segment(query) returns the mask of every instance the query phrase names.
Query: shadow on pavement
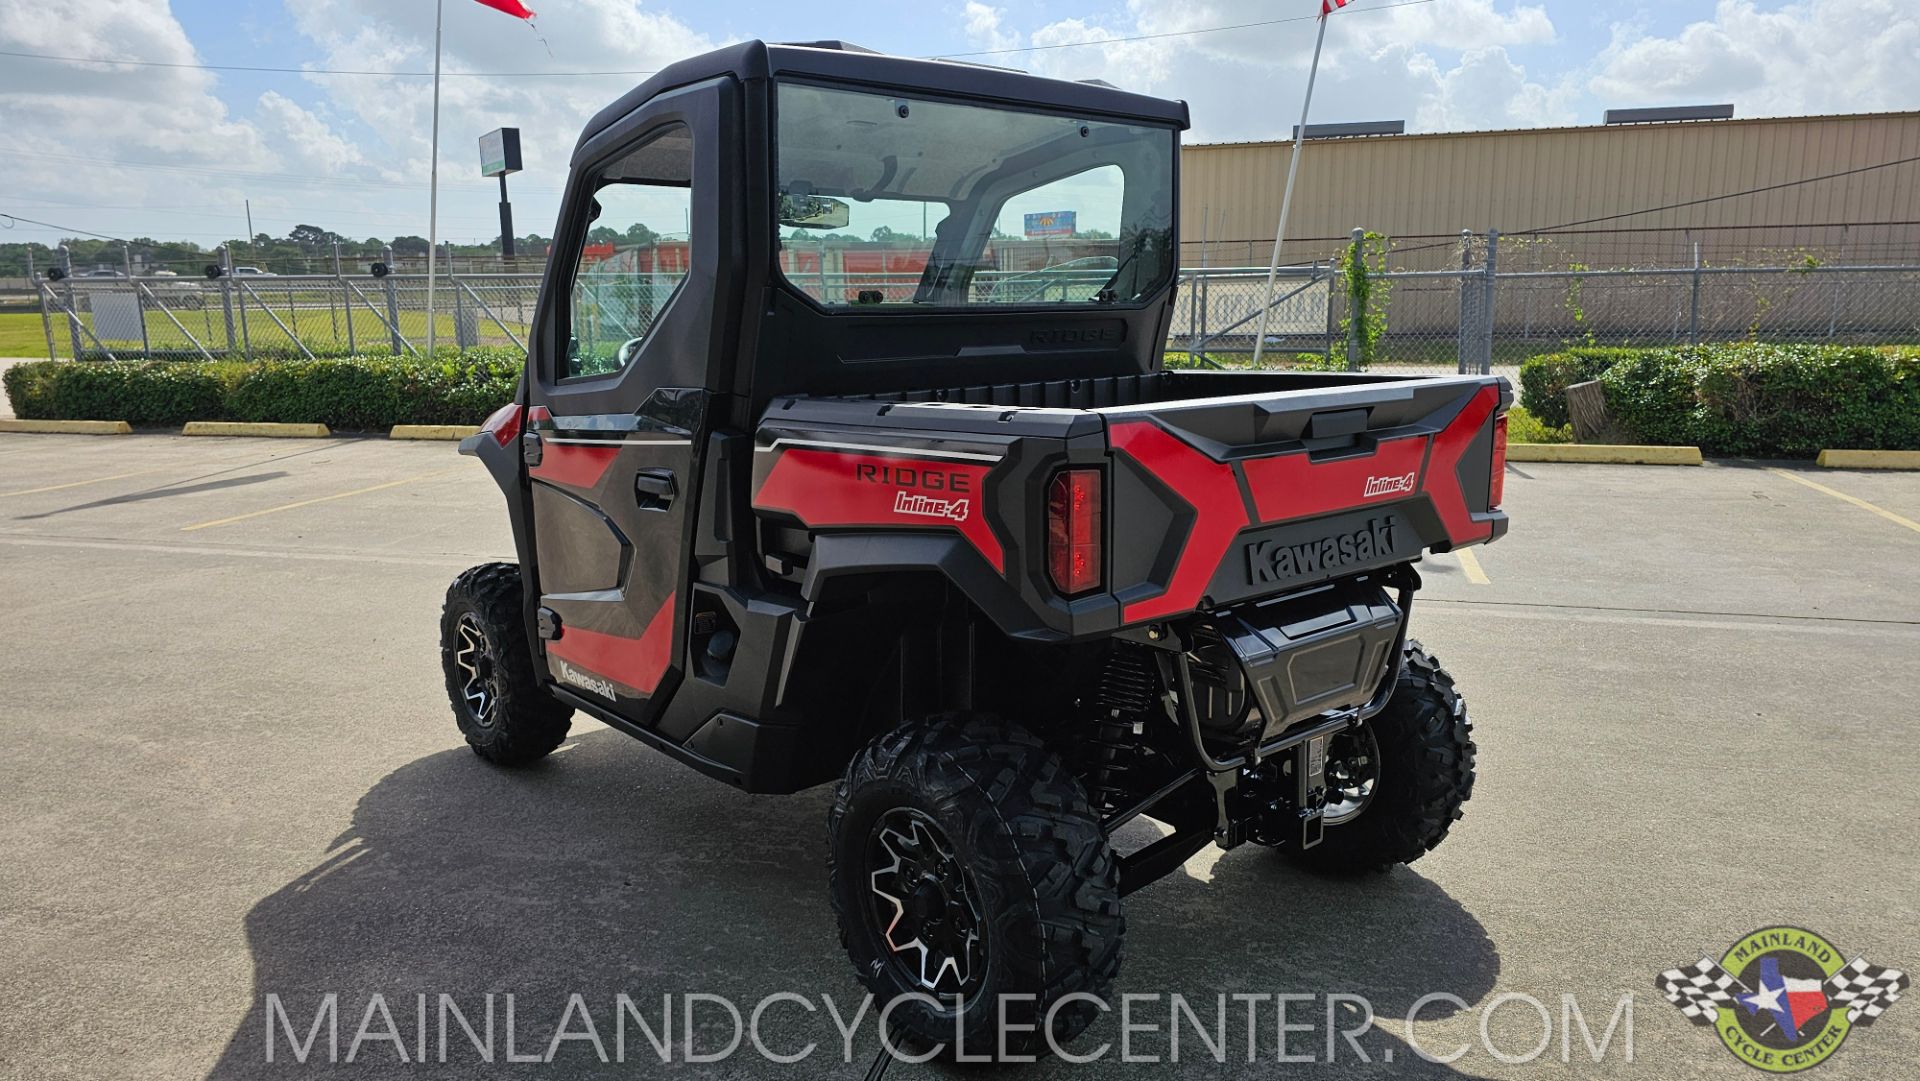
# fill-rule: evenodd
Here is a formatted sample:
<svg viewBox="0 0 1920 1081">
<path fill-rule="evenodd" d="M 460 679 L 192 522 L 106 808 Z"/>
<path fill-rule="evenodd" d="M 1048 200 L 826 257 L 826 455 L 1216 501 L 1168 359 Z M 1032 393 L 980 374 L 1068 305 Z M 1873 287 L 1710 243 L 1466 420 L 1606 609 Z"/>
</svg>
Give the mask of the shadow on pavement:
<svg viewBox="0 0 1920 1081">
<path fill-rule="evenodd" d="M 244 486 L 284 478 L 290 475 L 283 470 L 196 484 L 175 485 L 152 489 L 130 494 L 116 496 L 33 514 L 17 516 L 16 520 L 24 521 L 50 518 L 58 515 L 86 510 Z"/>
<path fill-rule="evenodd" d="M 209 1077 L 530 1076 L 862 1077 L 878 1045 L 873 1015 L 860 1022 L 848 1064 L 824 997 L 851 1016 L 863 994 L 846 963 L 825 898 L 824 824 L 829 788 L 789 797 L 748 797 L 655 755 L 621 735 L 595 727 L 536 768 L 515 772 L 489 767 L 461 747 L 414 761 L 386 776 L 360 799 L 351 826 L 309 872 L 257 903 L 245 919 L 254 968 L 252 1004 Z M 1369 996 L 1381 1017 L 1402 1016 L 1418 996 L 1440 990 L 1474 1003 L 1493 987 L 1499 960 L 1479 923 L 1437 887 L 1407 869 L 1354 884 L 1296 874 L 1270 852 L 1241 850 L 1221 858 L 1209 884 L 1179 873 L 1130 899 L 1130 935 L 1119 993 L 1184 993 L 1208 1015 L 1219 992 L 1345 992 Z M 506 994 L 514 995 L 513 1050 L 544 1055 L 573 993 L 581 995 L 608 1055 L 616 1051 L 616 994 L 626 993 L 659 1031 L 663 995 L 672 995 L 673 1031 L 707 1054 L 722 1049 L 735 1029 L 721 1006 L 700 1004 L 689 1027 L 682 1012 L 691 991 L 726 997 L 744 1013 L 779 990 L 805 996 L 818 1012 L 781 1002 L 761 1019 L 762 1043 L 788 1055 L 816 1042 L 819 1050 L 796 1067 L 767 1061 L 747 1042 L 722 1062 L 687 1064 L 683 1045 L 668 1067 L 629 1018 L 625 1064 L 602 1065 L 589 1041 L 568 1040 L 549 1064 L 508 1063 Z M 1377 1031 L 1361 1039 L 1377 1065 L 1360 1067 L 1345 1045 L 1339 1066 L 1275 1066 L 1270 1004 L 1260 1018 L 1261 1072 L 1303 1071 L 1309 1076 L 1458 1077 Z M 1108 1060 L 1079 1068 L 1054 1061 L 1009 1069 L 1007 1077 L 1167 1076 L 1163 1034 L 1156 1065 L 1118 1063 L 1118 1018 L 1110 1015 L 1074 1047 L 1082 1053 L 1114 1040 Z M 288 1036 L 274 1021 L 275 1062 L 267 1063 L 267 995 L 276 995 L 301 1042 L 327 994 L 338 995 L 339 1061 L 329 1064 L 324 1027 L 304 1066 L 294 1063 Z M 438 996 L 448 994 L 482 1037 L 487 994 L 495 994 L 494 1063 L 484 1065 L 457 1021 L 440 1022 Z M 377 993 L 390 1011 L 399 1040 L 366 1040 L 352 1065 L 345 1056 Z M 1245 1072 L 1245 1008 L 1234 1004 L 1227 1071 Z M 958 1073 L 895 1062 L 890 1080 Z M 400 1061 L 419 1052 L 419 995 L 426 994 L 425 1065 Z M 1191 1038 L 1181 1068 L 1216 1077 L 1223 1066 L 1193 1059 Z M 1295 1016 L 1324 1024 L 1324 1004 Z M 377 1013 L 366 1032 L 388 1031 Z M 1421 1016 L 1445 1017 L 1445 1004 Z"/>
</svg>

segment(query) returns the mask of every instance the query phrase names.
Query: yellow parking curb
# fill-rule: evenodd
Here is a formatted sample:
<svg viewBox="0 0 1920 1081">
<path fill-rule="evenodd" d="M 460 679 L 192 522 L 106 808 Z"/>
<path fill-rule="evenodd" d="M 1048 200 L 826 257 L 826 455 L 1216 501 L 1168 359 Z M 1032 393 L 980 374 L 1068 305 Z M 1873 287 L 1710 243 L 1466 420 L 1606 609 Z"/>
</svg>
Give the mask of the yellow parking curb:
<svg viewBox="0 0 1920 1081">
<path fill-rule="evenodd" d="M 1822 449 L 1816 460 L 1816 464 L 1822 467 L 1841 469 L 1873 469 L 1920 470 L 1920 450 L 1880 450 Z"/>
<path fill-rule="evenodd" d="M 458 425 L 403 425 L 392 426 L 388 438 L 399 440 L 459 440 L 480 432 L 480 426 Z"/>
<path fill-rule="evenodd" d="M 1506 460 L 1514 462 L 1550 462 L 1604 464 L 1639 464 L 1696 466 L 1703 465 L 1703 456 L 1697 446 L 1656 446 L 1642 445 L 1509 443 Z"/>
<path fill-rule="evenodd" d="M 188 436 L 230 436 L 286 438 L 313 438 L 326 437 L 332 434 L 325 424 L 195 421 L 186 423 L 181 434 Z"/>
<path fill-rule="evenodd" d="M 0 419 L 0 432 L 60 434 L 103 435 L 131 434 L 132 429 L 127 421 L 88 420 L 34 420 Z"/>
</svg>

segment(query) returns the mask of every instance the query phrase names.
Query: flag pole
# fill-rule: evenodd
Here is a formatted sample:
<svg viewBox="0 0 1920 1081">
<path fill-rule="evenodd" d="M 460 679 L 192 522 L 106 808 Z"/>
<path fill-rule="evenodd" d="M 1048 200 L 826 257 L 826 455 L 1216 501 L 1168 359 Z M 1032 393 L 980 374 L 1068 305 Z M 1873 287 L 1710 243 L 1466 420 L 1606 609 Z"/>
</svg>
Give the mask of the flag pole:
<svg viewBox="0 0 1920 1081">
<path fill-rule="evenodd" d="M 436 0 L 435 46 L 430 161 L 430 210 L 426 313 L 427 325 L 426 338 L 428 359 L 433 356 L 436 336 L 436 314 L 435 295 L 437 263 L 437 172 L 441 63 L 441 47 L 444 0 Z"/>
<path fill-rule="evenodd" d="M 1289 210 L 1306 130 L 1308 113 L 1329 15 L 1323 5 L 1298 128 L 1295 134 L 1265 288 L 1263 293 L 1253 358 L 1254 367 L 1258 367 L 1263 356 L 1266 333 Z"/>
</svg>

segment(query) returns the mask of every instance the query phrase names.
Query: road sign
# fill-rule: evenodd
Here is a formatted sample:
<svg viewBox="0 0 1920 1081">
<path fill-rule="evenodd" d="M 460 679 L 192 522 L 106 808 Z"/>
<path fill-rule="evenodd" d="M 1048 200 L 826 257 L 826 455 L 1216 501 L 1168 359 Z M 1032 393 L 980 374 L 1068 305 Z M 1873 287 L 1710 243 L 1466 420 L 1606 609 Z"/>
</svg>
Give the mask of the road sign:
<svg viewBox="0 0 1920 1081">
<path fill-rule="evenodd" d="M 517 128 L 502 128 L 483 134 L 479 140 L 482 175 L 488 177 L 504 176 L 522 169 L 519 132 Z"/>
</svg>

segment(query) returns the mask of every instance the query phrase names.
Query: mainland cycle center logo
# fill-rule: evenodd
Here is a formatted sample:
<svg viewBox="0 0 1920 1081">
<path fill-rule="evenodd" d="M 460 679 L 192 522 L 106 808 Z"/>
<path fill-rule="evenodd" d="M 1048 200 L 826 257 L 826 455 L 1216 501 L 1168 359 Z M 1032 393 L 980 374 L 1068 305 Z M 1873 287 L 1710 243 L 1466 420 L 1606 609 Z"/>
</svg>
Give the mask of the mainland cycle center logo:
<svg viewBox="0 0 1920 1081">
<path fill-rule="evenodd" d="M 1738 940 L 1717 963 L 1708 956 L 1691 966 L 1664 971 L 1655 984 L 1694 1024 L 1713 1027 L 1730 1052 L 1749 1065 L 1768 1072 L 1791 1073 L 1816 1067 L 1837 1052 L 1851 1030 L 1874 1023 L 1910 984 L 1905 972 L 1867 963 L 1862 957 L 1843 962 L 1844 955 L 1821 937 L 1798 927 L 1780 926 L 1761 929 Z"/>
</svg>

